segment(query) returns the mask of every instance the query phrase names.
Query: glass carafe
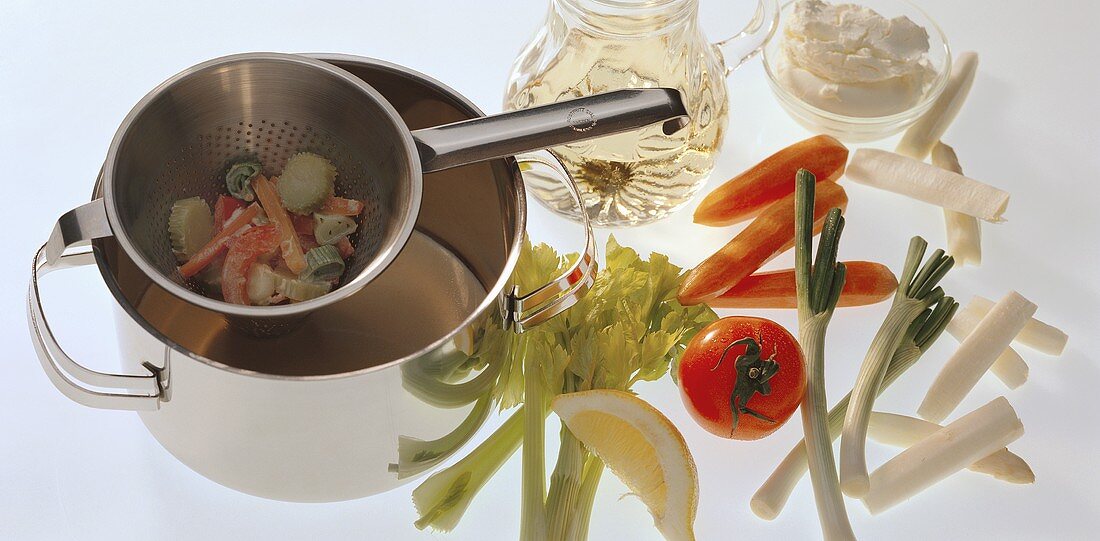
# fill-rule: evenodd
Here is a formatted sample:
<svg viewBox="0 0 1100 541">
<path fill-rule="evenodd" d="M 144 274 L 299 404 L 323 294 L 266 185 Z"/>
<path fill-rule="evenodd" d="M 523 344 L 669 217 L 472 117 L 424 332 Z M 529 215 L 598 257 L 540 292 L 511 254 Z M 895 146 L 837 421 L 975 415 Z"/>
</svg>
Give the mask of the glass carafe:
<svg viewBox="0 0 1100 541">
<path fill-rule="evenodd" d="M 503 104 L 508 111 L 624 88 L 672 87 L 681 90 L 691 118 L 689 125 L 668 136 L 660 126 L 553 148 L 575 179 L 583 194 L 585 211 L 597 226 L 638 225 L 658 220 L 684 206 L 702 186 L 713 168 L 727 126 L 728 104 L 725 77 L 761 49 L 774 32 L 777 22 L 777 0 L 761 0 L 750 24 L 735 37 L 713 44 L 704 37 L 698 21 L 698 0 L 551 0 L 547 21 L 514 62 Z M 579 220 L 576 203 L 556 180 L 526 174 L 530 191 L 552 211 Z"/>
</svg>

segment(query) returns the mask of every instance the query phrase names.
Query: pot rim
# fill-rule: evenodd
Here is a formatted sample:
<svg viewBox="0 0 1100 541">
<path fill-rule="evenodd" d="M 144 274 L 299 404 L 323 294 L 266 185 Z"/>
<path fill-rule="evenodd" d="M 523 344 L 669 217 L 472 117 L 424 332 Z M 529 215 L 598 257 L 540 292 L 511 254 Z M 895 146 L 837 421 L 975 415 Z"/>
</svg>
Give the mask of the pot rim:
<svg viewBox="0 0 1100 541">
<path fill-rule="evenodd" d="M 194 360 L 231 373 L 274 380 L 303 381 L 335 380 L 360 376 L 397 366 L 437 349 L 473 324 L 493 306 L 498 304 L 505 287 L 510 283 L 526 233 L 527 212 L 525 187 L 517 162 L 513 156 L 503 158 L 512 177 L 516 202 L 514 226 L 516 233 L 509 248 L 509 253 L 497 281 L 487 290 L 485 297 L 472 313 L 445 335 L 416 351 L 397 359 L 352 371 L 332 374 L 297 376 L 274 374 L 234 367 L 198 354 L 175 342 L 151 325 L 126 299 L 115 277 L 110 271 L 100 244 L 102 239 L 93 242 L 93 251 L 97 266 L 109 290 L 123 310 L 146 331 L 168 347 Z M 462 109 L 476 117 L 486 115 L 481 109 L 466 97 L 440 81 L 421 72 L 390 62 L 369 57 L 339 53 L 299 53 L 303 56 L 326 62 L 337 62 L 361 64 L 418 80 L 441 91 L 458 102 Z M 92 191 L 92 201 L 102 196 L 104 172 L 102 167 Z"/>
</svg>

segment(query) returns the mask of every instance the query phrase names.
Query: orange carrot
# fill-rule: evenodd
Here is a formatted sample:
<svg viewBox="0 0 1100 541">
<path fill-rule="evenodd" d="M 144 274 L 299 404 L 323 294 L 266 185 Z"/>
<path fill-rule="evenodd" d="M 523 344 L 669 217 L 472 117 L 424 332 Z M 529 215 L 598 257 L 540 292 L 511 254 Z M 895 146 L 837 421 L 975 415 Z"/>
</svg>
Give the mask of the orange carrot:
<svg viewBox="0 0 1100 541">
<path fill-rule="evenodd" d="M 348 259 L 354 252 L 354 248 L 350 241 L 347 237 L 341 237 L 339 241 L 336 242 L 335 246 L 343 259 Z"/>
<path fill-rule="evenodd" d="M 786 308 L 793 309 L 797 307 L 795 273 L 794 269 L 787 269 L 749 275 L 731 289 L 708 303 L 713 308 Z M 896 289 L 898 284 L 896 277 L 887 266 L 875 262 L 859 261 L 844 262 L 846 269 L 846 277 L 843 289 L 837 307 L 863 306 L 877 303 L 890 297 Z"/>
<path fill-rule="evenodd" d="M 768 207 L 740 233 L 725 246 L 688 273 L 681 284 L 678 295 L 679 301 L 684 305 L 692 305 L 710 301 L 736 285 L 763 265 L 792 246 L 794 238 L 795 208 L 793 193 Z M 828 211 L 833 207 L 846 208 L 847 197 L 842 187 L 833 182 L 820 182 L 817 186 L 814 211 L 815 231 L 820 228 Z"/>
<path fill-rule="evenodd" d="M 231 238 L 251 223 L 254 218 L 259 214 L 261 207 L 257 203 L 253 203 L 222 227 L 220 231 L 202 248 L 191 257 L 179 270 L 183 278 L 189 278 L 200 272 L 212 262 L 220 252 L 226 248 Z"/>
<path fill-rule="evenodd" d="M 711 226 L 722 226 L 737 223 L 756 215 L 773 202 L 794 193 L 795 187 L 794 178 L 798 169 L 805 168 L 814 173 L 818 182 L 835 181 L 843 174 L 848 156 L 848 149 L 835 138 L 825 135 L 818 135 L 782 149 L 751 168 L 718 187 L 704 198 L 695 211 L 694 222 Z"/>
<path fill-rule="evenodd" d="M 301 273 L 307 267 L 305 259 L 294 224 L 282 203 L 281 199 L 271 182 L 260 173 L 252 181 L 254 190 L 269 219 L 276 225 L 281 239 L 280 246 L 283 257 L 289 269 L 295 273 Z"/>
<path fill-rule="evenodd" d="M 326 214 L 335 214 L 353 217 L 357 216 L 363 211 L 364 203 L 358 200 L 333 196 L 326 201 L 318 212 Z"/>
</svg>

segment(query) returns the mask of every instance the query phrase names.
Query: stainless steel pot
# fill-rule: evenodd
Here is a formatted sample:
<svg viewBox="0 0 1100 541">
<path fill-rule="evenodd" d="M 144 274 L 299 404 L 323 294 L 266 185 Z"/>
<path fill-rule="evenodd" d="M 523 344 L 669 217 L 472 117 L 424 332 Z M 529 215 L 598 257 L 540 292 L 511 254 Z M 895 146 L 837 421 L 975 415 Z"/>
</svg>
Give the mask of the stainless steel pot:
<svg viewBox="0 0 1100 541">
<path fill-rule="evenodd" d="M 412 239 L 391 266 L 358 293 L 318 310 L 299 327 L 278 338 L 258 338 L 232 329 L 224 314 L 179 299 L 146 274 L 113 237 L 94 239 L 90 250 L 68 251 L 50 263 L 41 251 L 35 256 L 28 296 L 28 317 L 34 344 L 44 370 L 56 387 L 72 400 L 90 407 L 138 411 L 142 422 L 170 453 L 200 474 L 236 490 L 273 499 L 310 502 L 347 500 L 386 491 L 431 468 L 472 436 L 489 412 L 489 395 L 506 353 L 484 339 L 508 326 L 515 332 L 544 321 L 570 307 L 590 286 L 595 272 L 594 241 L 587 225 L 586 249 L 573 268 L 543 288 L 522 294 L 514 289 L 512 277 L 526 225 L 525 195 L 517 161 L 511 157 L 430 173 L 425 180 L 422 205 Z M 40 300 L 39 276 L 58 269 L 96 264 L 117 303 L 115 308 L 123 374 L 92 372 L 65 353 L 52 335 Z M 352 56 L 314 55 L 367 81 L 393 105 L 411 130 L 482 116 L 481 111 L 457 92 L 424 75 L 393 64 Z M 57 227 L 79 237 L 78 220 L 61 221 Z M 529 158 L 534 168 L 553 163 Z M 103 196 L 100 181 L 92 198 Z"/>
</svg>

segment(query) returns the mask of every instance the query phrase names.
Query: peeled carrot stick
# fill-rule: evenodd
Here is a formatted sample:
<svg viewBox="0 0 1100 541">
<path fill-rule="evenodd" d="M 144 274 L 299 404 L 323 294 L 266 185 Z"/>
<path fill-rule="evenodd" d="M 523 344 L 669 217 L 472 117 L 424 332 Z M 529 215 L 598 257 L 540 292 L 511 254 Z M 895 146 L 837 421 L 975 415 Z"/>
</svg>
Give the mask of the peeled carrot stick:
<svg viewBox="0 0 1100 541">
<path fill-rule="evenodd" d="M 694 222 L 711 226 L 721 226 L 733 224 L 751 218 L 775 201 L 794 193 L 795 187 L 794 179 L 798 170 L 804 168 L 815 174 L 817 182 L 836 181 L 843 174 L 848 156 L 848 149 L 835 138 L 825 135 L 818 135 L 782 149 L 753 167 L 720 186 L 705 197 L 695 211 Z"/>
<path fill-rule="evenodd" d="M 218 233 L 202 248 L 191 257 L 179 270 L 183 278 L 189 278 L 197 274 L 210 264 L 219 253 L 227 247 L 229 240 L 252 221 L 259 213 L 261 209 L 259 204 L 253 203 L 224 225 Z"/>
<path fill-rule="evenodd" d="M 253 180 L 253 189 L 270 220 L 276 225 L 281 239 L 280 246 L 283 257 L 289 269 L 295 273 L 301 273 L 307 266 L 297 233 L 292 220 L 283 205 L 281 199 L 272 183 L 263 174 L 258 174 Z"/>
<path fill-rule="evenodd" d="M 708 303 L 713 308 L 764 308 L 793 309 L 797 307 L 794 269 L 787 269 L 749 275 L 731 289 Z M 846 276 L 844 285 L 837 307 L 862 306 L 877 303 L 891 297 L 898 285 L 897 279 L 887 266 L 878 263 L 863 261 L 844 262 L 846 269 Z"/>
<path fill-rule="evenodd" d="M 342 237 L 336 242 L 335 246 L 343 259 L 348 259 L 354 252 L 354 248 L 353 246 L 347 237 Z"/>
<path fill-rule="evenodd" d="M 679 289 L 678 298 L 683 305 L 692 305 L 710 301 L 732 288 L 763 265 L 788 249 L 793 244 L 795 216 L 794 193 L 768 207 L 740 233 L 725 246 L 686 275 Z M 826 181 L 817 184 L 814 213 L 815 231 L 819 228 L 829 210 L 835 207 L 846 208 L 847 197 L 843 189 L 836 183 Z"/>
<path fill-rule="evenodd" d="M 354 217 L 359 215 L 363 211 L 364 203 L 358 200 L 332 196 L 326 201 L 318 212 L 328 214 L 334 214 Z"/>
</svg>

